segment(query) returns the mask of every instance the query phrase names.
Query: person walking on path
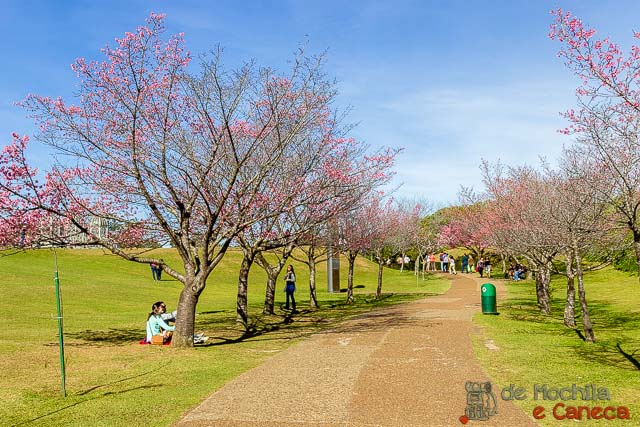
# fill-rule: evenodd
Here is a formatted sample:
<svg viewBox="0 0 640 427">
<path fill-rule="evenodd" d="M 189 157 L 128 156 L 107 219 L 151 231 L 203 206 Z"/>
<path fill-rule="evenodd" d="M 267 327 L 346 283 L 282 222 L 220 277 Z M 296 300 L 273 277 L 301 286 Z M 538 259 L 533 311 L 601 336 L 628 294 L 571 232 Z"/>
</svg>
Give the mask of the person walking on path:
<svg viewBox="0 0 640 427">
<path fill-rule="evenodd" d="M 483 278 L 484 266 L 484 262 L 483 258 L 480 258 L 477 264 L 477 271 L 480 275 L 481 278 Z"/>
<path fill-rule="evenodd" d="M 484 271 L 486 275 L 487 278 L 491 278 L 491 264 L 490 259 L 488 256 L 484 263 Z"/>
<path fill-rule="evenodd" d="M 291 306 L 293 311 L 297 310 L 296 309 L 296 304 L 294 295 L 295 291 L 295 286 L 296 278 L 293 266 L 288 264 L 287 270 L 285 276 L 285 280 L 286 286 L 285 284 L 286 300 L 285 309 L 289 311 L 290 303 L 291 298 Z"/>
<path fill-rule="evenodd" d="M 455 259 L 451 254 L 449 257 L 449 273 L 454 275 L 457 274 L 455 264 Z"/>
<path fill-rule="evenodd" d="M 461 266 L 461 270 L 463 274 L 468 272 L 469 258 L 469 256 L 465 253 L 462 257 L 461 262 L 462 262 Z"/>
</svg>

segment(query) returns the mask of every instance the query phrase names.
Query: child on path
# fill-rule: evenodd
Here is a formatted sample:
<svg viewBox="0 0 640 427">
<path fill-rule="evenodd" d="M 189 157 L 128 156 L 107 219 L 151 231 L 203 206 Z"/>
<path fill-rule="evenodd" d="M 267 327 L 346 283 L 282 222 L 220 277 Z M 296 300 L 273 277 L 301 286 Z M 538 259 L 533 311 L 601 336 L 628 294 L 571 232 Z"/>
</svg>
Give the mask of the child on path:
<svg viewBox="0 0 640 427">
<path fill-rule="evenodd" d="M 455 264 L 455 259 L 451 254 L 449 257 L 449 273 L 454 275 L 457 274 Z"/>
</svg>

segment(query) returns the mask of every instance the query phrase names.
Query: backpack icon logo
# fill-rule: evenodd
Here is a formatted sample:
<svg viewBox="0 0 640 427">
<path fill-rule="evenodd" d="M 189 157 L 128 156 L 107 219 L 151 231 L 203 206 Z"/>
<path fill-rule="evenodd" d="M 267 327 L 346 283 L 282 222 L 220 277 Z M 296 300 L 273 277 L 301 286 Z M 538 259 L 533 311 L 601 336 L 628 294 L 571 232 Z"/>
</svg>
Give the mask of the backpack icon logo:
<svg viewBox="0 0 640 427">
<path fill-rule="evenodd" d="M 492 391 L 492 387 L 490 382 L 473 382 L 469 381 L 465 383 L 465 388 L 467 392 L 465 415 L 459 418 L 464 425 L 470 420 L 474 420 L 485 421 L 497 413 L 497 401 L 495 395 Z"/>
</svg>

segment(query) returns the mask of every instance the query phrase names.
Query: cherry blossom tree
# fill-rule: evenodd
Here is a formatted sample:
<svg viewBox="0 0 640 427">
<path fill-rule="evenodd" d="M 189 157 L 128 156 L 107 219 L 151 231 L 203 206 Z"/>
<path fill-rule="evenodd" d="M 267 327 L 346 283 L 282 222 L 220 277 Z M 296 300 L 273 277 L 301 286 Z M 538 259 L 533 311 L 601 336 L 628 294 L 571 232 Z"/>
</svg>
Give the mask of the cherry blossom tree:
<svg viewBox="0 0 640 427">
<path fill-rule="evenodd" d="M 571 71 L 581 79 L 581 84 L 576 90 L 578 110 L 569 110 L 565 115 L 571 124 L 562 132 L 576 137 L 577 149 L 597 163 L 597 182 L 592 182 L 594 190 L 602 200 L 606 200 L 614 209 L 617 214 L 613 219 L 622 227 L 627 228 L 632 234 L 637 265 L 640 272 L 640 142 L 638 138 L 640 126 L 640 45 L 631 45 L 628 54 L 624 53 L 621 47 L 608 38 L 597 38 L 595 29 L 585 26 L 580 19 L 561 9 L 552 12 L 555 18 L 549 33 L 550 38 L 557 41 L 562 45 L 559 55 Z M 632 37 L 640 39 L 640 33 L 634 32 Z"/>
<path fill-rule="evenodd" d="M 398 225 L 398 209 L 393 199 L 385 200 L 371 205 L 371 212 L 369 216 L 373 228 L 370 237 L 369 249 L 376 260 L 378 267 L 376 295 L 376 299 L 380 298 L 382 294 L 383 276 L 384 265 L 387 259 L 395 253 L 395 249 L 393 245 L 395 235 Z"/>
<path fill-rule="evenodd" d="M 419 228 L 417 229 L 414 237 L 415 241 L 415 246 L 419 255 L 422 259 L 422 277 L 424 280 L 426 270 L 428 265 L 428 256 L 437 252 L 442 248 L 441 239 L 441 230 L 446 224 L 447 218 L 441 213 L 436 212 L 425 216 L 420 221 Z M 426 204 L 421 206 L 427 206 Z"/>
<path fill-rule="evenodd" d="M 491 232 L 488 241 L 493 246 L 515 258 L 522 256 L 528 261 L 529 268 L 535 272 L 537 301 L 542 313 L 549 314 L 551 310 L 549 285 L 554 260 L 562 250 L 562 242 L 555 227 L 549 221 L 550 216 L 548 200 L 553 196 L 554 190 L 548 181 L 544 179 L 541 172 L 526 166 L 505 168 L 502 164 L 491 165 L 487 162 L 483 162 L 481 168 L 484 184 L 491 200 L 485 211 L 485 216 L 491 224 Z"/>
<path fill-rule="evenodd" d="M 416 249 L 416 242 L 417 236 L 421 227 L 420 223 L 425 214 L 423 205 L 417 202 L 408 200 L 396 200 L 397 227 L 392 239 L 392 245 L 399 254 L 403 261 L 401 264 L 400 272 L 404 270 L 404 261 L 408 251 Z M 416 259 L 416 269 L 419 263 L 419 259 Z"/>
<path fill-rule="evenodd" d="M 301 236 L 298 248 L 301 254 L 295 253 L 291 255 L 293 259 L 306 265 L 309 270 L 309 305 L 312 310 L 318 308 L 316 274 L 316 268 L 317 264 L 326 261 L 328 257 L 328 247 L 332 241 L 328 224 L 322 224 L 308 230 Z"/>
<path fill-rule="evenodd" d="M 354 281 L 355 261 L 359 255 L 370 249 L 373 241 L 379 234 L 377 223 L 381 201 L 381 194 L 372 194 L 364 203 L 360 203 L 356 211 L 340 217 L 335 220 L 332 227 L 335 236 L 333 240 L 339 244 L 340 251 L 345 254 L 348 262 L 347 299 L 347 303 L 350 304 L 354 302 L 353 289 Z"/>
<path fill-rule="evenodd" d="M 27 148 L 27 139 L 17 135 L 0 157 L 0 190 L 12 200 L 13 211 L 27 212 L 38 211 L 68 222 L 87 238 L 87 244 L 99 245 L 128 260 L 143 263 L 161 263 L 164 271 L 184 285 L 179 299 L 174 346 L 191 346 L 195 319 L 195 308 L 209 277 L 239 233 L 279 213 L 259 208 L 273 194 L 269 185 L 270 174 L 291 157 L 318 144 L 333 146 L 314 171 L 336 185 L 350 178 L 337 160 L 351 142 L 340 138 L 330 140 L 307 137 L 324 124 L 331 124 L 331 104 L 334 94 L 333 84 L 323 73 L 323 59 L 310 57 L 301 52 L 294 59 L 288 72 L 283 74 L 248 63 L 235 70 L 227 70 L 223 65 L 220 49 L 203 58 L 196 73 L 188 72 L 191 56 L 185 49 L 182 34 L 164 39 L 164 16 L 152 14 L 147 24 L 117 40 L 115 47 L 104 47 L 104 61 L 77 60 L 72 67 L 79 79 L 77 104 L 70 104 L 59 98 L 30 95 L 22 104 L 36 121 L 40 131 L 37 139 L 49 147 L 55 162 L 40 181 L 35 180 L 37 173 L 21 161 Z M 170 266 L 139 251 L 124 250 L 113 236 L 99 236 L 92 232 L 91 223 L 95 218 L 107 220 L 130 235 L 138 234 L 176 248 L 182 265 Z"/>
<path fill-rule="evenodd" d="M 490 245 L 489 238 L 492 231 L 492 224 L 487 215 L 487 201 L 476 198 L 479 196 L 468 193 L 461 193 L 460 204 L 446 209 L 446 215 L 449 221 L 441 228 L 440 239 L 441 246 L 452 247 L 464 247 L 473 253 L 475 259 L 481 259 Z"/>
<path fill-rule="evenodd" d="M 591 173 L 588 168 L 577 168 L 583 172 L 579 176 L 567 171 L 577 170 L 576 163 L 581 161 L 572 156 L 570 151 L 565 151 L 561 169 L 557 171 L 547 170 L 546 176 L 555 192 L 554 197 L 547 202 L 551 205 L 549 222 L 551 227 L 557 227 L 566 255 L 567 296 L 564 314 L 564 324 L 569 327 L 575 327 L 575 291 L 574 280 L 578 282 L 578 294 L 585 340 L 594 343 L 595 337 L 585 291 L 583 272 L 607 264 L 606 260 L 601 265 L 584 262 L 585 257 L 604 260 L 603 252 L 610 252 L 615 246 L 616 234 L 612 233 L 610 216 L 607 212 L 608 206 L 600 201 L 592 190 L 583 186 L 581 176 Z"/>
<path fill-rule="evenodd" d="M 281 164 L 273 171 L 269 180 L 273 195 L 279 189 L 281 197 L 268 197 L 269 212 L 279 212 L 279 215 L 267 218 L 242 231 L 239 238 L 245 257 L 241 271 L 238 296 L 239 320 L 246 322 L 246 286 L 248 275 L 248 269 L 255 258 L 268 275 L 264 312 L 273 313 L 276 280 L 296 244 L 313 234 L 314 229 L 328 230 L 328 222 L 333 222 L 336 217 L 351 215 L 354 210 L 375 188 L 387 182 L 391 176 L 389 170 L 397 150 L 383 149 L 374 156 L 368 156 L 364 154 L 365 147 L 350 139 L 346 145 L 319 143 L 317 152 L 308 147 L 296 156 Z M 257 256 L 263 251 L 279 249 L 277 264 L 270 264 L 265 256 Z M 325 173 L 327 158 L 335 163 L 331 169 L 338 166 L 340 173 Z M 323 254 L 313 246 L 306 247 L 300 244 L 307 253 Z M 310 286 L 312 306 L 315 302 L 315 286 Z M 334 150 L 339 149 L 339 153 L 323 154 L 327 146 Z M 311 277 L 315 277 L 315 268 L 311 268 Z"/>
</svg>

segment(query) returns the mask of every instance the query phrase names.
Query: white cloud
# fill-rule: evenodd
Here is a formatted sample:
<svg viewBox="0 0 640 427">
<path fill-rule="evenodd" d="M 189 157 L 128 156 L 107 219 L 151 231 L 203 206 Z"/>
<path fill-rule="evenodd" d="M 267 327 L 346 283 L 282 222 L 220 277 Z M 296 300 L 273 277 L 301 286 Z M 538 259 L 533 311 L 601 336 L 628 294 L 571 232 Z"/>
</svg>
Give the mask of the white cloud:
<svg viewBox="0 0 640 427">
<path fill-rule="evenodd" d="M 479 166 L 481 158 L 494 162 L 500 160 L 508 164 L 538 164 L 540 156 L 553 160 L 560 154 L 562 146 L 570 140 L 556 131 L 566 124 L 558 112 L 571 106 L 573 100 L 570 88 L 563 84 L 533 83 L 474 88 L 466 87 L 427 89 L 401 93 L 379 104 L 369 105 L 355 114 L 361 123 L 357 131 L 358 136 L 366 140 L 373 146 L 387 145 L 404 147 L 404 152 L 397 158 L 395 183 L 404 183 L 398 193 L 409 197 L 418 196 L 425 197 L 439 203 L 455 203 L 460 186 L 471 186 L 481 190 Z"/>
</svg>

